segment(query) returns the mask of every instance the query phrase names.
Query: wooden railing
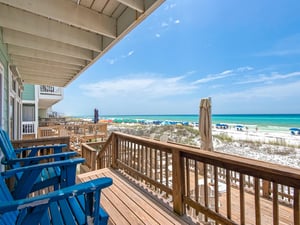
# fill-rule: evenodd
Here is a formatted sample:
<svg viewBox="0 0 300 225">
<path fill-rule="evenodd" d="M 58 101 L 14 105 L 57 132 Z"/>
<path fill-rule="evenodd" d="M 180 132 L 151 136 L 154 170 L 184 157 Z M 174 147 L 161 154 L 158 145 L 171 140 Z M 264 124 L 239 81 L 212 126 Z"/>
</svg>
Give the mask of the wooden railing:
<svg viewBox="0 0 300 225">
<path fill-rule="evenodd" d="M 69 124 L 40 127 L 38 129 L 38 136 L 39 138 L 46 137 L 53 137 L 70 136 L 70 146 L 73 150 L 80 151 L 80 145 L 83 143 L 90 142 L 94 142 L 98 140 L 103 140 L 107 138 L 107 123 L 96 123 L 98 124 L 90 123 L 82 123 L 78 124 L 72 123 L 67 123 Z"/>
<path fill-rule="evenodd" d="M 87 166 L 88 170 L 96 170 L 97 166 L 97 160 L 96 160 L 99 153 L 107 142 L 106 141 L 102 141 L 100 142 L 95 142 L 83 143 L 81 146 L 81 151 L 82 157 L 86 159 L 86 160 L 84 164 L 85 165 Z M 105 152 L 104 150 L 103 152 Z"/>
<path fill-rule="evenodd" d="M 284 223 L 298 225 L 300 224 L 300 170 L 270 163 L 221 153 L 204 151 L 194 147 L 162 142 L 120 133 L 112 133 L 107 142 L 97 154 L 97 161 L 95 169 L 111 166 L 134 178 L 142 185 L 151 190 L 170 204 L 175 212 L 180 215 L 185 214 L 200 222 L 206 222 L 214 224 L 280 224 Z M 288 205 L 286 215 L 282 215 L 282 202 Z"/>
<path fill-rule="evenodd" d="M 68 136 L 64 136 L 66 137 L 56 137 L 42 138 L 23 140 L 13 140 L 11 141 L 14 148 L 14 149 L 23 148 L 34 146 L 41 146 L 50 145 L 61 144 L 65 144 L 68 146 L 62 149 L 63 153 L 64 152 L 70 151 L 70 137 Z M 49 148 L 42 151 L 41 150 L 41 154 L 45 155 L 54 153 L 54 148 Z M 26 152 L 25 152 L 19 157 L 27 157 Z"/>
<path fill-rule="evenodd" d="M 68 136 L 64 136 L 62 137 L 54 137 L 42 138 L 23 140 L 13 140 L 11 141 L 14 148 L 24 148 L 32 146 L 38 146 L 54 144 L 65 144 L 68 146 L 62 150 L 69 151 L 70 146 L 69 145 L 70 141 L 70 137 Z"/>
<path fill-rule="evenodd" d="M 86 141 L 90 139 L 94 139 L 106 137 L 107 135 L 107 123 L 96 123 L 98 124 L 91 123 L 88 123 L 84 124 L 73 124 L 59 125 L 51 126 L 39 127 L 38 130 L 38 137 L 45 137 L 58 136 L 56 137 L 68 135 L 72 138 L 80 138 L 85 140 Z"/>
</svg>

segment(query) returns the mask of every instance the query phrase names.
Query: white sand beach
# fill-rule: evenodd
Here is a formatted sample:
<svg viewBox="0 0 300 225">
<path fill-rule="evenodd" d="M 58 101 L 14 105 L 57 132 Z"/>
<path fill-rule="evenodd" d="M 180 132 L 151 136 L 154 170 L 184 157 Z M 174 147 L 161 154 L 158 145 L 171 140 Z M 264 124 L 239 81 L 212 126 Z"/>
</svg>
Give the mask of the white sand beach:
<svg viewBox="0 0 300 225">
<path fill-rule="evenodd" d="M 228 129 L 218 129 L 214 127 L 212 131 L 213 137 L 213 146 L 215 151 L 242 156 L 244 157 L 256 159 L 293 167 L 300 168 L 300 135 L 292 135 L 287 132 L 274 132 L 252 129 L 238 131 L 234 128 Z M 163 136 L 167 137 L 168 141 L 191 145 L 200 146 L 200 141 L 199 132 L 197 127 L 169 125 L 171 126 L 147 125 L 124 123 L 118 124 L 112 123 L 108 126 L 109 132 L 115 131 L 119 131 L 133 135 L 142 136 L 159 139 Z"/>
</svg>

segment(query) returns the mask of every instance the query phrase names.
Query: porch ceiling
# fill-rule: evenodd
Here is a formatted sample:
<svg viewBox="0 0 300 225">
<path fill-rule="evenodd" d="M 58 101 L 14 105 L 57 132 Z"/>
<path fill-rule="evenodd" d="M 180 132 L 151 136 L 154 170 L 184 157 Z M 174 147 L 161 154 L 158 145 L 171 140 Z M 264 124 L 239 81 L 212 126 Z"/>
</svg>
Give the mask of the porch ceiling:
<svg viewBox="0 0 300 225">
<path fill-rule="evenodd" d="M 2 29 L 3 41 L 7 46 L 8 51 L 11 62 L 17 69 L 24 83 L 50 85 L 62 87 L 66 86 L 97 60 L 137 25 L 156 9 L 165 0 L 42 0 L 0 0 L 0 26 Z"/>
</svg>

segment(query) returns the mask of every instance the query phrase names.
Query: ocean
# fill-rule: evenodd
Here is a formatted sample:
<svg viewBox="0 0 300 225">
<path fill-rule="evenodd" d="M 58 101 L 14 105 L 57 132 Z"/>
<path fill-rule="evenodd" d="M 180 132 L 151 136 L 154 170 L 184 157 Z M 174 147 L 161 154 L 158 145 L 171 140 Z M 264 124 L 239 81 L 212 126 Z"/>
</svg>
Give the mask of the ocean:
<svg viewBox="0 0 300 225">
<path fill-rule="evenodd" d="M 295 127 L 300 129 L 300 114 L 217 114 L 212 116 L 212 124 L 225 123 L 233 126 L 238 124 L 246 126 L 250 129 L 256 129 L 265 131 L 284 132 L 289 131 L 289 128 Z M 100 119 L 108 120 L 112 120 L 115 122 L 126 122 L 149 121 L 172 121 L 179 122 L 198 123 L 199 119 L 199 115 L 193 114 L 175 115 L 171 114 L 169 115 L 100 115 Z M 89 116 L 85 118 L 94 118 Z"/>
</svg>

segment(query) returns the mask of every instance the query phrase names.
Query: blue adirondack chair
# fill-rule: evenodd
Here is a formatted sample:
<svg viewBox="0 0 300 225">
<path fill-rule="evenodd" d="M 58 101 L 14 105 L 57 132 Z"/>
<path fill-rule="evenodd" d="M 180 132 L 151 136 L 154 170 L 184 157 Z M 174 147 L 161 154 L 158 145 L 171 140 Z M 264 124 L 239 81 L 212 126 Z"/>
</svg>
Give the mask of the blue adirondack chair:
<svg viewBox="0 0 300 225">
<path fill-rule="evenodd" d="M 66 159 L 74 156 L 78 153 L 69 151 L 70 152 L 62 152 L 62 149 L 68 145 L 64 144 L 58 144 L 43 146 L 36 146 L 24 148 L 16 149 L 13 147 L 7 133 L 2 129 L 0 127 L 0 148 L 2 148 L 2 151 L 5 157 L 5 161 L 4 159 L 3 162 L 4 163 L 11 166 L 11 168 L 15 168 L 19 167 L 18 163 L 22 163 L 22 165 L 26 165 L 35 164 L 41 162 L 42 160 L 51 159 L 57 160 Z M 39 156 L 39 153 L 46 149 L 53 149 L 53 154 L 51 154 L 47 156 Z M 23 154 L 21 153 L 26 153 L 26 157 L 23 159 L 21 159 L 17 156 Z M 37 156 L 38 156 L 40 157 L 38 159 Z M 64 154 L 59 154 L 62 153 Z M 24 159 L 27 158 L 29 159 Z"/>
<path fill-rule="evenodd" d="M 112 183 L 112 178 L 101 178 L 87 182 L 70 186 L 65 188 L 34 197 L 15 200 L 7 187 L 4 179 L 22 170 L 23 174 L 27 171 L 41 171 L 44 166 L 49 166 L 49 164 L 40 164 L 11 170 L 1 173 L 0 180 L 0 225 L 33 225 L 37 224 L 44 225 L 54 225 L 89 224 L 102 225 L 107 224 L 109 215 L 100 207 L 100 200 L 101 190 L 111 185 Z"/>
<path fill-rule="evenodd" d="M 61 149 L 67 145 L 61 145 L 41 146 L 29 148 L 26 148 L 15 150 L 12 145 L 7 134 L 4 130 L 0 129 L 0 147 L 4 155 L 4 157 L 1 162 L 6 165 L 7 169 L 16 169 L 25 166 L 37 164 L 41 163 L 44 160 L 54 160 L 50 164 L 61 161 L 62 160 L 66 160 L 76 155 L 76 152 L 61 152 Z M 29 193 L 48 187 L 52 187 L 56 190 L 60 188 L 75 184 L 76 168 L 77 164 L 85 162 L 83 158 L 79 158 L 72 160 L 73 166 L 66 171 L 64 166 L 62 166 L 58 163 L 56 167 L 53 166 L 45 167 L 32 182 L 28 187 L 32 187 L 31 188 Z M 16 199 L 26 197 L 21 190 L 23 185 L 28 179 L 31 180 L 27 173 L 23 173 L 21 169 L 20 172 L 15 174 L 15 185 L 13 194 Z M 55 154 L 39 156 L 36 156 L 38 151 L 46 148 L 54 148 Z M 24 158 L 18 158 L 16 154 L 24 152 L 24 151 L 28 151 L 28 157 Z M 26 194 L 28 191 L 27 187 Z"/>
</svg>

